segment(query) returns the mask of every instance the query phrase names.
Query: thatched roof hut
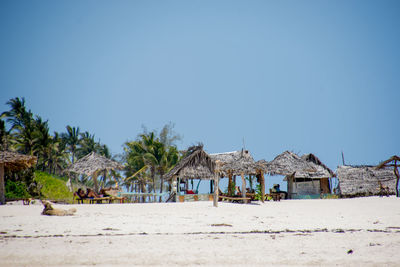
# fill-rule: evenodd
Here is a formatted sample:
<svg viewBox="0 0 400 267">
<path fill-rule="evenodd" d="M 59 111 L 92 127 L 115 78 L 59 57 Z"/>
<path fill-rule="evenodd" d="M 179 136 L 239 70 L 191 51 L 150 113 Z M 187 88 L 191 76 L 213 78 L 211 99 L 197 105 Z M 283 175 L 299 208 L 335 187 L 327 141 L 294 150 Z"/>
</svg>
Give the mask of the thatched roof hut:
<svg viewBox="0 0 400 267">
<path fill-rule="evenodd" d="M 267 172 L 272 175 L 293 175 L 297 178 L 306 178 L 317 179 L 331 177 L 334 175 L 332 171 L 319 161 L 317 157 L 312 154 L 303 155 L 303 158 L 294 153 L 289 151 L 285 151 L 276 157 L 272 161 L 267 163 Z"/>
<path fill-rule="evenodd" d="M 216 167 L 216 163 L 211 158 L 203 149 L 203 145 L 197 145 L 189 148 L 186 154 L 178 163 L 174 168 L 165 175 L 166 180 L 172 180 L 175 184 L 178 177 L 182 180 L 193 179 L 200 179 L 214 181 L 215 185 L 215 188 L 218 188 L 218 180 L 215 174 Z M 214 206 L 217 207 L 218 197 L 218 190 L 214 190 L 214 197 L 213 195 Z M 176 195 L 176 188 L 174 185 L 172 193 Z"/>
<path fill-rule="evenodd" d="M 345 197 L 359 196 L 380 195 L 380 183 L 384 186 L 389 187 L 390 193 L 394 195 L 396 182 L 396 177 L 393 172 L 393 170 L 388 168 L 378 169 L 374 166 L 339 166 L 337 170 L 337 177 L 339 181 L 339 187 L 341 194 Z"/>
<path fill-rule="evenodd" d="M 243 150 L 239 151 L 235 151 L 231 152 L 219 153 L 210 154 L 210 157 L 216 162 L 217 166 L 217 170 L 221 177 L 227 177 L 230 175 L 243 175 L 241 174 L 249 175 L 253 175 L 257 174 L 257 167 L 260 165 L 256 165 L 253 158 L 248 150 Z"/>
<path fill-rule="evenodd" d="M 35 156 L 31 156 L 18 153 L 9 151 L 0 151 L 0 164 L 4 164 L 4 168 L 8 169 L 9 170 L 16 171 L 24 169 L 29 168 L 35 164 L 37 159 Z"/>
<path fill-rule="evenodd" d="M 189 148 L 186 156 L 179 161 L 175 167 L 164 176 L 166 180 L 170 180 L 174 177 L 178 177 L 181 179 L 200 179 L 209 180 L 214 179 L 215 169 L 215 163 L 209 155 L 203 150 L 203 146 L 202 145 Z"/>
<path fill-rule="evenodd" d="M 91 153 L 83 157 L 67 168 L 64 172 L 72 172 L 82 174 L 84 174 L 88 176 L 92 176 L 93 182 L 94 180 L 95 191 L 98 192 L 97 178 L 97 174 L 102 171 L 121 170 L 125 167 L 123 165 L 117 162 L 104 157 L 95 153 L 96 152 L 91 152 Z"/>
<path fill-rule="evenodd" d="M 9 151 L 0 151 L 0 203 L 1 205 L 5 204 L 5 192 L 4 173 L 5 169 L 11 170 L 12 171 L 16 171 L 28 168 L 34 165 L 37 159 L 35 156 L 31 156 Z"/>
<path fill-rule="evenodd" d="M 270 162 L 266 163 L 267 172 L 272 175 L 285 175 L 284 181 L 288 181 L 288 187 L 287 192 L 289 198 L 318 197 L 321 193 L 326 194 L 330 194 L 330 189 L 329 178 L 336 176 L 331 169 L 330 169 L 324 164 L 313 154 L 306 154 L 301 157 L 294 153 L 289 151 L 285 151 L 276 157 Z"/>
</svg>

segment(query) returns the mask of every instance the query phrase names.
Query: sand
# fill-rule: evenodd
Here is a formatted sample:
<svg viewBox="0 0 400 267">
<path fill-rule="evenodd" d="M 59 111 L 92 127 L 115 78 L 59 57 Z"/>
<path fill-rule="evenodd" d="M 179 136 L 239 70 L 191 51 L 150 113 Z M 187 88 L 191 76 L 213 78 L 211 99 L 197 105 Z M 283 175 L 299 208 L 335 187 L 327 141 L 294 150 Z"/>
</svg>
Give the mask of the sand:
<svg viewBox="0 0 400 267">
<path fill-rule="evenodd" d="M 40 203 L 25 206 L 20 203 L 11 203 L 0 207 L 0 266 L 148 266 L 190 266 L 194 265 L 209 266 L 259 266 L 264 265 L 325 266 L 336 265 L 400 266 L 400 199 L 393 197 L 371 197 L 367 198 L 316 200 L 285 200 L 277 202 L 246 204 L 219 203 L 219 208 L 214 208 L 210 202 L 131 204 L 53 205 L 57 208 L 68 209 L 73 207 L 77 209 L 75 216 L 53 217 L 40 215 L 43 207 Z"/>
</svg>

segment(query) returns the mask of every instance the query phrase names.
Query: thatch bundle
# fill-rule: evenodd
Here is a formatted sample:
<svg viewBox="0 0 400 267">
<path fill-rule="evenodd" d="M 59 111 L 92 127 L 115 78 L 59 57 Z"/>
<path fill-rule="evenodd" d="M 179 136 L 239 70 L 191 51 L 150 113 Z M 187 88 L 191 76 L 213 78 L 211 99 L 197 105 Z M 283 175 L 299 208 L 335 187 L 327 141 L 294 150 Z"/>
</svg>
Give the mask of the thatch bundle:
<svg viewBox="0 0 400 267">
<path fill-rule="evenodd" d="M 117 162 L 104 157 L 93 152 L 92 152 L 77 161 L 66 169 L 65 172 L 73 172 L 90 176 L 94 174 L 99 171 L 121 170 L 125 167 L 123 165 Z"/>
<path fill-rule="evenodd" d="M 166 180 L 171 180 L 175 176 L 176 176 L 182 179 L 202 179 L 209 180 L 214 179 L 215 167 L 215 163 L 207 153 L 203 149 L 203 145 L 193 147 L 189 148 L 186 156 L 180 160 L 176 166 L 170 171 L 165 175 Z"/>
<path fill-rule="evenodd" d="M 9 151 L 0 151 L 0 164 L 4 164 L 4 168 L 8 170 L 15 171 L 25 169 L 30 167 L 35 164 L 37 159 L 35 156 L 31 156 L 18 153 Z"/>
<path fill-rule="evenodd" d="M 337 175 L 339 182 L 339 187 L 342 195 L 346 197 L 347 196 L 359 196 L 378 195 L 380 194 L 381 186 L 382 185 L 389 188 L 390 194 L 394 194 L 395 190 L 396 182 L 396 177 L 394 174 L 393 170 L 389 168 L 377 169 L 373 166 L 339 166 L 337 170 Z"/>
</svg>

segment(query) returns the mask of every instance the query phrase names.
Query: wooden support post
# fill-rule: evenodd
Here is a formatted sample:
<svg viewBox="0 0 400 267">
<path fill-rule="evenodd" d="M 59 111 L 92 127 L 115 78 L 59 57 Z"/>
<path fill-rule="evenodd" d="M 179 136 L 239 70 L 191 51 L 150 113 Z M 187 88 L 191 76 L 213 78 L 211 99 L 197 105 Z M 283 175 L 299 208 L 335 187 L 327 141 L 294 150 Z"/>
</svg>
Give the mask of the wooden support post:
<svg viewBox="0 0 400 267">
<path fill-rule="evenodd" d="M 0 163 L 0 205 L 2 205 L 6 204 L 5 195 L 5 186 L 4 169 L 4 163 Z"/>
<path fill-rule="evenodd" d="M 398 167 L 397 164 L 397 160 L 395 160 L 394 163 L 394 173 L 396 177 L 396 197 L 400 197 L 399 192 L 399 188 L 398 190 L 399 184 L 400 177 L 399 172 L 397 168 Z"/>
<path fill-rule="evenodd" d="M 214 207 L 218 207 L 219 192 L 218 188 L 219 190 L 219 176 L 216 174 L 214 174 L 214 188 L 213 203 Z"/>
<path fill-rule="evenodd" d="M 260 171 L 260 183 L 262 198 L 261 196 L 261 200 L 264 204 L 265 198 L 265 179 L 263 171 Z"/>
<path fill-rule="evenodd" d="M 233 195 L 232 188 L 232 173 L 230 170 L 228 173 L 228 179 L 229 177 L 228 184 L 228 196 L 232 196 Z"/>
<path fill-rule="evenodd" d="M 246 182 L 245 177 L 243 172 L 241 173 L 242 183 L 242 197 L 245 198 L 246 198 Z"/>
<path fill-rule="evenodd" d="M 98 180 L 97 182 L 98 173 L 96 172 L 92 174 L 92 179 L 94 183 L 94 190 L 96 193 L 97 194 L 99 193 Z"/>
<path fill-rule="evenodd" d="M 288 198 L 290 199 L 292 198 L 293 182 L 292 175 L 288 175 L 286 176 L 287 178 L 287 186 Z"/>
</svg>

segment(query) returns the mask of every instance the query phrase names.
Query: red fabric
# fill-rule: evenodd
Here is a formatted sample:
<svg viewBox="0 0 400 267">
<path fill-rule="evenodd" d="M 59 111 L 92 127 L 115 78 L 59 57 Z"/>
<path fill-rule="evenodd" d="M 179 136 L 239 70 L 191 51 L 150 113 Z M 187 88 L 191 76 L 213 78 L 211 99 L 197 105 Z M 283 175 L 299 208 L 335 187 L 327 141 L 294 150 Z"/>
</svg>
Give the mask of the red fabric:
<svg viewBox="0 0 400 267">
<path fill-rule="evenodd" d="M 187 189 L 186 194 L 195 194 L 193 190 L 188 190 Z"/>
</svg>

